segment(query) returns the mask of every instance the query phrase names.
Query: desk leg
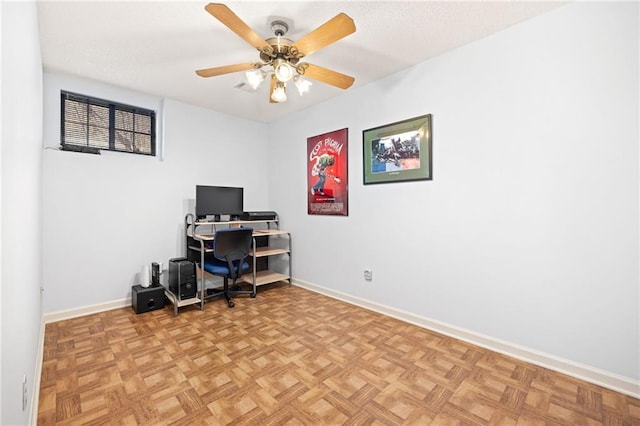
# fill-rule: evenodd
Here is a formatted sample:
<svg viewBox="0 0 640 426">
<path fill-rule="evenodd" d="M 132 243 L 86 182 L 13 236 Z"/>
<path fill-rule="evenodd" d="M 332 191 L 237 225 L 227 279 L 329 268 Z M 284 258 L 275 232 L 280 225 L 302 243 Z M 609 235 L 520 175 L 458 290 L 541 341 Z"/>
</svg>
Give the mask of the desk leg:
<svg viewBox="0 0 640 426">
<path fill-rule="evenodd" d="M 256 265 L 257 253 L 256 238 L 254 237 L 252 238 L 253 250 L 253 259 L 252 276 L 253 292 L 252 297 L 256 297 L 257 292 L 257 288 L 256 284 L 257 278 Z"/>
<path fill-rule="evenodd" d="M 200 305 L 201 305 L 200 309 L 204 311 L 205 293 L 206 293 L 205 288 L 204 268 L 205 260 L 205 246 L 203 241 L 200 241 L 201 248 L 200 252 L 201 252 L 200 275 L 201 275 L 200 284 Z"/>
</svg>

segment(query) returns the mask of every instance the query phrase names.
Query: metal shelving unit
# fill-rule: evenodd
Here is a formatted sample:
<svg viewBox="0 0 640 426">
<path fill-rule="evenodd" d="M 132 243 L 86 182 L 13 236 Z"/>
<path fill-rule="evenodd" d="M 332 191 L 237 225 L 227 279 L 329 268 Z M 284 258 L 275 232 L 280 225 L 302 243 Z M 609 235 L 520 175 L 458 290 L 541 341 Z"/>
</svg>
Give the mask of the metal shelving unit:
<svg viewBox="0 0 640 426">
<path fill-rule="evenodd" d="M 253 242 L 250 254 L 252 265 L 252 269 L 250 274 L 243 275 L 239 282 L 245 282 L 252 285 L 251 296 L 255 297 L 259 286 L 280 281 L 287 281 L 291 284 L 292 271 L 291 252 L 291 234 L 286 231 L 280 230 L 278 218 L 267 220 L 202 221 L 196 220 L 193 214 L 187 214 L 185 218 L 185 234 L 187 258 L 196 261 L 199 265 L 204 264 L 207 254 L 213 255 L 213 243 L 215 231 L 222 227 L 240 227 L 244 226 L 253 228 Z M 258 270 L 257 259 L 271 256 L 287 256 L 286 271 L 277 271 L 269 269 Z M 208 274 L 203 269 L 196 266 L 199 271 L 200 279 L 199 287 L 201 300 L 206 299 L 206 278 Z M 256 239 L 266 237 L 268 242 L 267 246 L 259 246 Z"/>
</svg>

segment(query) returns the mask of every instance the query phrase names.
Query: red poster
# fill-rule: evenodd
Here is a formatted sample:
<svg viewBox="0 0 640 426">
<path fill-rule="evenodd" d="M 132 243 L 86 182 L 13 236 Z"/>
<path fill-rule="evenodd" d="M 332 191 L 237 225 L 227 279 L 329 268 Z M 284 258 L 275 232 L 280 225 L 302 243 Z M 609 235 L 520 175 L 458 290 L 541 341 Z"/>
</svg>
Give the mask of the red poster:
<svg viewBox="0 0 640 426">
<path fill-rule="evenodd" d="M 343 129 L 308 138 L 307 145 L 308 214 L 348 216 L 348 129 Z"/>
</svg>

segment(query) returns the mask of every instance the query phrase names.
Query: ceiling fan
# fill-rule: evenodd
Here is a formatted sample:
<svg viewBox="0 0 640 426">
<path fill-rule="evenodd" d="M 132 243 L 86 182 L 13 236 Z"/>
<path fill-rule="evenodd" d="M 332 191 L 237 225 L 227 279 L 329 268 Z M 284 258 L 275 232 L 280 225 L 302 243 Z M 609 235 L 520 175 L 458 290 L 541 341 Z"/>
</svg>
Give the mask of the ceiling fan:
<svg viewBox="0 0 640 426">
<path fill-rule="evenodd" d="M 197 70 L 196 75 L 203 77 L 210 77 L 243 71 L 247 71 L 248 84 L 255 90 L 265 78 L 270 77 L 269 99 L 272 104 L 286 101 L 286 83 L 292 80 L 301 95 L 309 91 L 312 83 L 305 77 L 343 89 L 350 87 L 354 81 L 353 77 L 313 64 L 299 61 L 303 58 L 343 38 L 356 31 L 354 21 L 343 12 L 337 15 L 300 39 L 296 42 L 284 37 L 289 28 L 285 22 L 278 20 L 272 22 L 270 26 L 275 36 L 265 40 L 254 31 L 231 10 L 226 5 L 218 3 L 208 3 L 205 10 L 259 51 L 260 62 L 250 62 Z"/>
</svg>

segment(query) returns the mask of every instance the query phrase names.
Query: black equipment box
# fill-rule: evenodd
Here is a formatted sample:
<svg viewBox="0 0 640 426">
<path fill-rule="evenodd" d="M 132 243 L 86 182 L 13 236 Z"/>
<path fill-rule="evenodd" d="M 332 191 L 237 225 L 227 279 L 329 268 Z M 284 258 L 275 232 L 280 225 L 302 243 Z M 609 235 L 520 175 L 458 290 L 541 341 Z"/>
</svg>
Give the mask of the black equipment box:
<svg viewBox="0 0 640 426">
<path fill-rule="evenodd" d="M 132 307 L 137 314 L 143 313 L 164 308 L 165 304 L 164 286 L 159 286 L 143 287 L 139 285 L 132 286 Z"/>
<path fill-rule="evenodd" d="M 273 211 L 252 211 L 248 212 L 244 211 L 240 217 L 241 220 L 275 220 L 277 217 L 277 213 Z"/>
<path fill-rule="evenodd" d="M 153 262 L 151 266 L 152 266 L 152 285 L 155 286 L 160 285 L 160 273 L 161 273 L 159 264 L 157 262 Z"/>
<path fill-rule="evenodd" d="M 177 297 L 181 300 L 189 299 L 196 297 L 197 287 L 195 263 L 185 258 L 174 258 L 169 260 L 169 290 Z"/>
</svg>

